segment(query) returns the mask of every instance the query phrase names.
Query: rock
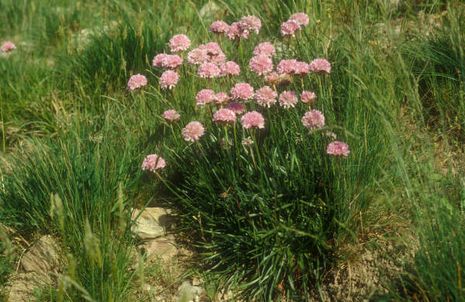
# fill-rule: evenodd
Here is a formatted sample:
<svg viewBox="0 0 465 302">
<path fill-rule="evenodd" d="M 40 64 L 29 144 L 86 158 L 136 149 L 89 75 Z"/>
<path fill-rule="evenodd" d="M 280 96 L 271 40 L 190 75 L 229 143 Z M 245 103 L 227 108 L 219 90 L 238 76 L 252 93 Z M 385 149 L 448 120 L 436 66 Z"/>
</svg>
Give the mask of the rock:
<svg viewBox="0 0 465 302">
<path fill-rule="evenodd" d="M 200 17 L 204 19 L 214 19 L 220 14 L 222 9 L 213 1 L 209 1 L 200 9 L 199 13 Z"/>
<path fill-rule="evenodd" d="M 55 241 L 49 234 L 40 238 L 24 255 L 21 259 L 21 267 L 24 272 L 33 272 L 47 276 L 51 273 L 57 273 L 61 263 L 60 258 L 59 246 Z"/>
<path fill-rule="evenodd" d="M 143 248 L 147 256 L 147 261 L 152 262 L 157 260 L 161 260 L 167 262 L 178 254 L 178 250 L 175 244 L 174 236 L 170 235 L 169 236 L 148 241 L 143 244 Z"/>
<path fill-rule="evenodd" d="M 204 296 L 204 289 L 198 286 L 196 286 L 192 285 L 189 281 L 184 281 L 178 289 L 178 296 L 176 300 L 178 302 L 194 302 L 201 301 L 201 297 Z"/>
<path fill-rule="evenodd" d="M 132 230 L 140 239 L 144 240 L 157 238 L 165 235 L 165 231 L 168 230 L 173 223 L 174 219 L 167 209 L 158 207 L 151 207 L 149 208 L 145 208 L 142 212 L 136 209 L 132 214 L 132 219 L 136 220 L 132 227 Z"/>
<path fill-rule="evenodd" d="M 60 250 L 59 246 L 51 235 L 47 235 L 41 237 L 38 241 L 34 243 L 30 249 L 23 256 L 20 261 L 21 272 L 14 274 L 9 281 L 9 285 L 7 290 L 8 294 L 6 302 L 13 302 L 32 301 L 35 288 L 50 286 L 53 281 L 53 274 L 58 273 L 62 263 Z"/>
<path fill-rule="evenodd" d="M 32 301 L 33 294 L 35 289 L 39 287 L 48 286 L 48 280 L 44 280 L 43 275 L 35 272 L 29 272 L 25 273 L 21 273 L 17 274 L 10 278 L 9 292 L 5 302 L 28 302 Z"/>
</svg>

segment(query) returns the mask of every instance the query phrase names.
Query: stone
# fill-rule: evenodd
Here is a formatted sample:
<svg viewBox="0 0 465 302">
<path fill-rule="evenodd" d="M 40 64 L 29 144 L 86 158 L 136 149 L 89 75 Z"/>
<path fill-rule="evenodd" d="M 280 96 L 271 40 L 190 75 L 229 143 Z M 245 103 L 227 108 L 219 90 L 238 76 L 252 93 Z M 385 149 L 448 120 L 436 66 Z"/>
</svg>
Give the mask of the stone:
<svg viewBox="0 0 465 302">
<path fill-rule="evenodd" d="M 9 282 L 10 284 L 7 290 L 8 294 L 6 298 L 6 302 L 28 302 L 32 301 L 33 296 L 35 288 L 43 287 L 48 285 L 49 280 L 44 280 L 43 275 L 35 272 L 28 272 L 26 273 L 18 273 L 11 277 Z"/>
<path fill-rule="evenodd" d="M 7 295 L 7 302 L 16 302 L 31 301 L 34 295 L 34 291 L 36 288 L 49 286 L 53 283 L 53 276 L 58 273 L 62 263 L 60 248 L 52 236 L 48 235 L 43 236 L 30 247 L 23 256 L 20 261 L 20 272 L 13 275 L 8 282 Z"/>
<path fill-rule="evenodd" d="M 164 236 L 166 231 L 169 229 L 174 222 L 174 218 L 167 209 L 159 207 L 148 207 L 142 211 L 135 209 L 132 214 L 132 218 L 135 222 L 132 227 L 132 230 L 140 239 L 145 240 L 158 238 Z"/>
<path fill-rule="evenodd" d="M 168 236 L 148 241 L 144 243 L 142 247 L 144 250 L 146 255 L 149 262 L 153 262 L 157 260 L 161 260 L 167 262 L 173 258 L 178 255 L 178 250 L 176 246 L 174 236 L 168 234 Z"/>
<path fill-rule="evenodd" d="M 209 1 L 200 9 L 199 13 L 200 17 L 204 19 L 209 19 L 213 20 L 214 19 L 220 14 L 222 9 L 213 1 Z"/>
<path fill-rule="evenodd" d="M 178 296 L 176 300 L 178 302 L 194 302 L 201 301 L 201 297 L 204 296 L 204 289 L 198 286 L 196 286 L 192 285 L 190 281 L 184 281 L 178 289 Z"/>
<path fill-rule="evenodd" d="M 44 275 L 48 275 L 51 273 L 57 273 L 61 263 L 60 258 L 59 246 L 55 241 L 50 235 L 47 235 L 42 237 L 25 253 L 20 262 L 22 270 L 25 272 L 33 272 Z"/>
</svg>

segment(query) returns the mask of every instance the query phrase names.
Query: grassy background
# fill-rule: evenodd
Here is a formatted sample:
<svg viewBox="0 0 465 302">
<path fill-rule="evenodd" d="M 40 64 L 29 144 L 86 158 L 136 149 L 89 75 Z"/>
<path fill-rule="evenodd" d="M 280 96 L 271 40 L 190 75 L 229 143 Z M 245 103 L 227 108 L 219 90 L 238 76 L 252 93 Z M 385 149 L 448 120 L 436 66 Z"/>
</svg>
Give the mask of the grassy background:
<svg viewBox="0 0 465 302">
<path fill-rule="evenodd" d="M 463 150 L 465 111 L 465 8 L 461 1 L 401 1 L 397 7 L 389 1 L 280 1 L 271 4 L 266 1 L 217 1 L 218 10 L 207 16 L 200 13 L 207 1 L 26 1 L 0 0 L 0 41 L 11 40 L 17 44 L 18 50 L 8 57 L 0 57 L 1 160 L 0 221 L 24 233 L 53 233 L 68 252 L 69 267 L 63 269 L 73 283 L 61 284 L 51 299 L 109 301 L 131 300 L 138 284 L 136 274 L 128 269 L 131 265 L 130 208 L 158 198 L 176 207 L 183 219 L 181 229 L 199 229 L 198 222 L 192 219 L 193 206 L 205 201 L 196 209 L 212 220 L 204 228 L 216 231 L 208 238 L 196 237 L 193 243 L 205 257 L 203 264 L 219 277 L 221 285 L 243 289 L 246 298 L 277 299 L 283 295 L 277 289 L 283 280 L 292 290 L 293 260 L 286 261 L 300 255 L 310 277 L 304 281 L 308 296 L 318 288 L 324 273 L 348 257 L 345 247 L 349 245 L 365 245 L 373 231 L 389 238 L 400 223 L 405 223 L 418 240 L 417 246 L 409 246 L 415 255 L 394 281 L 384 285 L 391 290 L 384 298 L 395 300 L 465 300 L 462 278 L 465 265 Z M 250 229 L 243 227 L 236 231 L 235 222 L 218 218 L 229 213 L 223 208 L 213 214 L 206 210 L 225 188 L 217 179 L 229 178 L 234 168 L 217 170 L 214 176 L 203 162 L 186 162 L 198 151 L 192 148 L 177 155 L 181 160 L 175 169 L 185 188 L 195 186 L 179 199 L 161 192 L 164 188 L 138 170 L 145 154 L 170 148 L 181 150 L 183 145 L 162 122 L 159 114 L 173 106 L 181 111 L 184 124 L 194 117 L 207 116 L 192 107 L 195 93 L 208 82 L 183 77 L 173 93 L 161 92 L 156 83 L 160 72 L 149 67 L 155 53 L 166 51 L 166 43 L 173 34 L 184 32 L 197 44 L 216 39 L 206 30 L 212 20 L 221 19 L 231 22 L 243 15 L 254 14 L 262 19 L 264 26 L 259 37 L 244 45 L 244 53 L 249 53 L 257 41 L 279 41 L 276 32 L 292 12 L 307 11 L 311 20 L 310 25 L 290 46 L 291 52 L 304 61 L 324 55 L 333 63 L 333 74 L 322 83 L 316 78 L 305 79 L 305 86 L 316 90 L 319 96 L 317 107 L 324 110 L 328 120 L 351 145 L 352 153 L 347 162 L 324 162 L 318 154 L 313 161 L 304 157 L 302 149 L 292 150 L 301 160 L 301 168 L 294 170 L 284 156 L 289 144 L 302 134 L 292 127 L 290 135 L 285 127 L 274 127 L 268 142 L 266 172 L 247 175 L 237 185 L 240 189 L 230 198 L 244 202 L 253 199 L 250 192 L 259 192 L 263 200 L 282 194 L 280 204 L 294 204 L 295 200 L 313 194 L 311 179 L 320 173 L 326 188 L 323 199 L 333 213 L 317 227 L 331 246 L 321 251 L 307 252 L 316 242 L 299 244 L 290 231 L 278 245 L 275 241 L 260 241 L 263 232 L 250 237 Z M 128 77 L 138 72 L 146 74 L 153 86 L 130 95 L 125 88 Z M 233 43 L 221 41 L 227 56 L 245 64 L 250 57 L 236 53 Z M 9 272 L 14 261 L 1 245 L 0 272 Z M 280 175 L 273 187 L 252 180 L 278 174 L 280 166 L 290 175 Z M 226 165 L 232 162 L 222 153 L 217 153 L 210 164 Z M 246 245 L 258 259 L 251 266 L 247 255 L 240 255 Z M 263 221 L 261 229 L 272 230 L 277 220 Z M 204 148 L 214 151 L 214 139 L 210 137 Z M 321 173 L 334 164 L 340 173 Z M 283 258 L 269 258 L 268 254 L 289 255 Z M 304 229 L 309 226 L 295 224 L 291 218 L 289 224 Z M 284 118 L 290 124 L 295 117 L 290 114 Z M 316 258 L 321 271 L 313 272 Z M 221 137 L 220 129 L 211 136 Z M 273 158 L 273 145 L 278 156 Z M 302 295 L 291 291 L 286 295 Z M 299 117 L 304 108 L 297 108 Z"/>
</svg>

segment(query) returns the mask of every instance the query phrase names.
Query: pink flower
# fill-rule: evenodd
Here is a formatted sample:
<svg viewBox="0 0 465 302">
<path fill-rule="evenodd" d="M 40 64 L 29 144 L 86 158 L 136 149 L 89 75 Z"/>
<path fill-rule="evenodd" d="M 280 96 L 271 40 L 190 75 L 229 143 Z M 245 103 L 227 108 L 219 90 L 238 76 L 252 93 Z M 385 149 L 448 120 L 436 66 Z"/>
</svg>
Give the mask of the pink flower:
<svg viewBox="0 0 465 302">
<path fill-rule="evenodd" d="M 214 99 L 215 103 L 218 105 L 224 104 L 228 102 L 230 98 L 228 94 L 224 92 L 218 92 L 220 93 L 216 93 Z"/>
<path fill-rule="evenodd" d="M 236 76 L 240 74 L 240 66 L 236 63 L 233 61 L 228 61 L 220 65 L 221 73 L 222 76 L 229 75 Z"/>
<path fill-rule="evenodd" d="M 160 87 L 163 89 L 171 89 L 175 87 L 178 82 L 179 78 L 179 76 L 177 72 L 170 70 L 163 72 L 162 75 L 161 74 L 159 82 L 160 82 Z"/>
<path fill-rule="evenodd" d="M 299 75 L 305 75 L 309 73 L 310 72 L 310 68 L 309 64 L 308 64 L 304 62 L 297 61 L 297 62 L 294 67 L 294 74 Z"/>
<path fill-rule="evenodd" d="M 325 118 L 323 114 L 318 110 L 312 110 L 305 113 L 301 120 L 304 126 L 309 129 L 318 129 L 324 127 L 325 123 Z"/>
<path fill-rule="evenodd" d="M 174 122 L 179 120 L 180 119 L 180 115 L 176 110 L 172 109 L 168 110 L 166 110 L 163 114 L 164 119 L 169 122 Z"/>
<path fill-rule="evenodd" d="M 315 102 L 316 98 L 317 97 L 315 93 L 311 91 L 307 91 L 303 90 L 301 94 L 301 101 L 304 103 L 311 104 Z"/>
<path fill-rule="evenodd" d="M 147 79 L 144 75 L 138 74 L 131 76 L 129 80 L 127 85 L 129 90 L 131 90 L 132 91 L 147 85 Z"/>
<path fill-rule="evenodd" d="M 187 50 L 190 46 L 191 42 L 189 38 L 186 35 L 182 34 L 177 34 L 179 35 L 174 35 L 169 41 L 169 45 L 172 52 L 176 52 L 183 51 Z"/>
<path fill-rule="evenodd" d="M 258 34 L 262 26 L 261 21 L 258 17 L 254 16 L 245 16 L 241 18 L 240 23 L 242 30 L 246 30 L 250 32 L 254 32 L 257 34 Z"/>
<path fill-rule="evenodd" d="M 182 135 L 185 141 L 195 142 L 196 141 L 200 139 L 204 134 L 205 129 L 201 123 L 197 121 L 193 121 L 189 123 L 182 130 Z"/>
<path fill-rule="evenodd" d="M 256 56 L 252 57 L 249 63 L 249 66 L 251 70 L 259 75 L 263 75 L 268 73 L 272 71 L 273 69 L 273 63 L 271 58 L 265 55 L 258 55 L 260 56 Z"/>
<path fill-rule="evenodd" d="M 216 64 L 207 62 L 201 64 L 198 69 L 198 75 L 203 78 L 215 78 L 220 76 L 220 69 Z"/>
<path fill-rule="evenodd" d="M 222 108 L 215 112 L 213 116 L 213 121 L 217 123 L 227 124 L 230 123 L 234 123 L 236 120 L 236 113 L 230 109 Z"/>
<path fill-rule="evenodd" d="M 329 74 L 331 71 L 331 65 L 328 60 L 319 58 L 314 60 L 309 64 L 310 71 L 316 73 L 324 73 Z"/>
<path fill-rule="evenodd" d="M 332 141 L 334 142 L 329 143 L 327 147 L 327 154 L 334 156 L 342 156 L 346 157 L 348 156 L 350 152 L 348 144 L 344 143 L 346 142 L 336 141 Z"/>
<path fill-rule="evenodd" d="M 288 108 L 295 107 L 298 101 L 296 94 L 292 91 L 285 91 L 281 93 L 279 97 L 279 102 L 282 107 L 287 109 Z"/>
<path fill-rule="evenodd" d="M 250 84 L 246 83 L 237 83 L 231 90 L 230 92 L 232 97 L 235 99 L 248 100 L 252 98 L 254 94 L 254 90 L 252 86 Z"/>
<path fill-rule="evenodd" d="M 196 96 L 196 103 L 198 106 L 202 106 L 212 102 L 215 100 L 215 96 L 216 96 L 214 91 L 210 89 L 203 89 L 199 91 Z"/>
<path fill-rule="evenodd" d="M 160 170 L 166 167 L 166 163 L 164 159 L 156 154 L 151 154 L 146 156 L 142 163 L 141 168 L 143 171 L 146 171 L 155 172 L 156 170 Z"/>
<path fill-rule="evenodd" d="M 214 21 L 210 26 L 210 31 L 214 33 L 221 34 L 227 33 L 229 29 L 229 25 L 225 22 L 221 20 L 216 20 L 218 21 Z"/>
<path fill-rule="evenodd" d="M 229 27 L 227 33 L 226 33 L 228 38 L 231 40 L 242 38 L 247 39 L 249 35 L 249 32 L 247 31 L 242 31 L 239 22 L 233 22 Z"/>
<path fill-rule="evenodd" d="M 290 36 L 294 37 L 295 36 L 295 32 L 300 29 L 300 25 L 295 21 L 293 20 L 289 20 L 281 24 L 281 34 L 284 36 Z"/>
<path fill-rule="evenodd" d="M 240 103 L 233 102 L 228 104 L 227 108 L 233 111 L 238 115 L 239 115 L 245 112 L 246 108 L 246 106 L 245 105 Z"/>
<path fill-rule="evenodd" d="M 188 53 L 188 61 L 191 65 L 192 64 L 198 65 L 208 61 L 208 56 L 206 51 L 202 49 L 198 48 L 195 48 Z"/>
<path fill-rule="evenodd" d="M 237 22 L 233 22 L 228 28 L 227 35 L 229 39 L 236 39 L 240 38 L 247 39 L 252 31 L 258 34 L 261 28 L 261 21 L 258 17 L 254 16 L 246 16 L 241 18 L 241 20 Z"/>
<path fill-rule="evenodd" d="M 298 61 L 294 59 L 282 59 L 278 64 L 276 69 L 279 74 L 293 74 L 295 71 L 298 64 Z"/>
<path fill-rule="evenodd" d="M 304 27 L 302 26 L 307 26 L 309 23 L 309 19 L 308 15 L 302 12 L 301 12 L 290 15 L 292 16 L 288 19 L 295 21 L 299 26 Z"/>
<path fill-rule="evenodd" d="M 5 41 L 0 48 L 0 51 L 4 53 L 8 53 L 16 49 L 16 47 L 14 43 L 10 41 Z"/>
<path fill-rule="evenodd" d="M 157 67 L 165 68 L 174 69 L 182 65 L 183 60 L 180 56 L 176 55 L 171 55 L 162 53 L 155 56 L 152 62 L 152 66 Z"/>
<path fill-rule="evenodd" d="M 285 73 L 281 74 L 279 74 L 275 72 L 268 73 L 265 77 L 266 82 L 272 85 L 287 84 L 289 84 L 290 83 L 292 79 L 290 75 Z"/>
<path fill-rule="evenodd" d="M 241 118 L 241 122 L 244 128 L 247 129 L 254 128 L 258 128 L 263 129 L 265 121 L 264 118 L 261 113 L 260 113 L 256 111 L 252 111 L 244 114 Z"/>
<path fill-rule="evenodd" d="M 262 42 L 255 47 L 253 52 L 254 56 L 265 55 L 270 57 L 274 56 L 276 52 L 274 46 L 269 42 Z"/>
<path fill-rule="evenodd" d="M 270 106 L 276 103 L 277 94 L 273 89 L 268 86 L 264 86 L 257 90 L 255 94 L 255 98 L 258 104 L 265 107 L 272 107 Z"/>
<path fill-rule="evenodd" d="M 210 43 L 203 44 L 192 50 L 188 54 L 188 62 L 192 64 L 196 64 L 200 65 L 200 64 L 208 62 L 216 64 L 223 64 L 226 60 L 226 56 L 219 45 L 215 42 L 208 42 Z"/>
</svg>

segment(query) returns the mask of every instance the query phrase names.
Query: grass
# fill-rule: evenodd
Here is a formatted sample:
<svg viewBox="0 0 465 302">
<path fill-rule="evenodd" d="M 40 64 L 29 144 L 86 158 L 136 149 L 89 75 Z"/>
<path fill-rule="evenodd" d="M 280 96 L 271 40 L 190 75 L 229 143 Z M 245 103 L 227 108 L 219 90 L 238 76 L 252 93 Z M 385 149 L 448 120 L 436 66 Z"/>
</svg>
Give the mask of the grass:
<svg viewBox="0 0 465 302">
<path fill-rule="evenodd" d="M 148 204 L 153 198 L 170 206 L 180 215 L 179 233 L 195 248 L 202 260 L 199 266 L 219 288 L 233 288 L 245 298 L 272 301 L 285 298 L 297 301 L 320 295 L 325 289 L 326 276 L 349 257 L 346 246 L 363 245 L 373 231 L 387 237 L 400 223 L 408 224 L 420 243 L 415 255 L 395 280 L 383 286 L 391 289 L 388 300 L 464 300 L 462 278 L 464 263 L 463 213 L 462 144 L 464 134 L 465 8 L 460 1 L 401 1 L 398 7 L 387 1 L 280 1 L 272 3 L 257 1 L 216 2 L 220 8 L 209 15 L 200 15 L 205 2 L 146 1 L 42 1 L 32 4 L 22 1 L 0 0 L 0 40 L 13 40 L 18 46 L 16 53 L 0 58 L 1 158 L 0 220 L 23 234 L 48 233 L 55 235 L 67 252 L 68 264 L 56 286 L 43 300 L 123 301 L 133 299 L 141 279 L 132 268 L 131 208 Z M 252 108 L 262 111 L 266 120 L 266 131 L 244 131 L 239 124 L 228 128 L 213 125 L 209 110 L 195 108 L 195 94 L 201 89 L 228 90 L 236 81 L 247 80 L 257 89 L 264 81 L 246 69 L 255 43 L 269 40 L 280 46 L 277 59 L 295 57 L 308 62 L 316 57 L 328 57 L 334 67 L 330 76 L 309 76 L 285 88 L 299 90 L 303 86 L 318 93 L 316 108 L 325 112 L 327 128 L 349 143 L 352 152 L 347 159 L 330 158 L 323 153 L 329 138 L 320 133 L 308 133 L 299 121 L 306 109 L 301 103 L 294 110 Z M 222 81 L 209 81 L 193 76 L 195 69 L 183 65 L 179 84 L 172 92 L 158 89 L 159 70 L 150 67 L 154 55 L 168 50 L 166 44 L 175 33 L 186 33 L 195 45 L 217 39 L 228 56 L 242 65 L 241 77 Z M 212 36 L 207 27 L 216 18 L 231 22 L 249 13 L 259 16 L 263 23 L 261 35 L 239 44 Z M 285 43 L 276 33 L 291 13 L 306 10 L 311 23 L 297 38 Z M 200 143 L 186 144 L 179 134 L 181 127 L 194 118 L 203 121 L 208 131 Z M 140 162 L 149 153 L 163 154 L 170 168 L 157 176 L 140 172 Z M 125 88 L 129 76 L 140 72 L 148 76 L 150 87 L 130 94 Z M 177 108 L 182 117 L 178 125 L 167 125 L 159 115 L 169 108 Z M 14 260 L 4 256 L 0 263 L 0 275 L 6 276 Z M 450 158 L 436 146 L 439 140 L 454 152 Z M 248 136 L 256 142 L 250 147 L 243 147 L 241 141 Z M 377 207 L 379 200 L 385 200 L 387 205 Z"/>
</svg>

